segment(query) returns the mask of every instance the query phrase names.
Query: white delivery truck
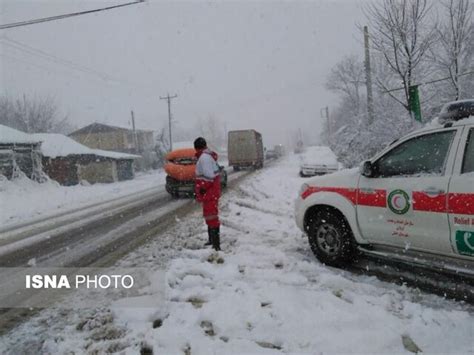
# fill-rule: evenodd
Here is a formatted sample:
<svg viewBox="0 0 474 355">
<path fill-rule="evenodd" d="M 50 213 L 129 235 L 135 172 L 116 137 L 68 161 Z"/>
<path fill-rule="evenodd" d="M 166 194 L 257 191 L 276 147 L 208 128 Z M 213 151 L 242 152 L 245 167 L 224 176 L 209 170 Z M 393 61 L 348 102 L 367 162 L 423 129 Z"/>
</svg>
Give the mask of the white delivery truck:
<svg viewBox="0 0 474 355">
<path fill-rule="evenodd" d="M 229 131 L 228 136 L 228 152 L 229 166 L 232 166 L 234 170 L 238 170 L 249 167 L 258 169 L 263 167 L 264 159 L 264 152 L 263 148 L 262 135 L 256 131 L 251 129 L 249 130 L 243 130 Z"/>
</svg>

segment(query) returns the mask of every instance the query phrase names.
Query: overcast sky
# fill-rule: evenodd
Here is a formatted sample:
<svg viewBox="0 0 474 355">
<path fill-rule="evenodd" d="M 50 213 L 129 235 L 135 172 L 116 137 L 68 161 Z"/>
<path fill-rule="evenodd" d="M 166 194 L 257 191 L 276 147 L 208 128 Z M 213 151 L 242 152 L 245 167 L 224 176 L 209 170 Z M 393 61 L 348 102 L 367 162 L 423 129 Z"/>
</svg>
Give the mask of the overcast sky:
<svg viewBox="0 0 474 355">
<path fill-rule="evenodd" d="M 138 128 L 157 129 L 167 123 L 167 107 L 165 101 L 159 101 L 159 95 L 178 94 L 171 107 L 178 126 L 193 126 L 196 120 L 212 114 L 227 124 L 228 129 L 254 128 L 262 132 L 266 146 L 287 141 L 287 136 L 299 128 L 315 137 L 321 127 L 320 110 L 323 106 L 335 104 L 335 96 L 325 90 L 324 83 L 330 68 L 345 55 L 354 53 L 363 56 L 362 41 L 355 25 L 364 23 L 359 1 L 322 0 L 318 1 L 237 1 L 228 2 L 182 1 L 148 1 L 144 3 L 105 12 L 46 23 L 0 31 L 0 35 L 74 63 L 109 75 L 113 80 L 85 73 L 14 48 L 0 38 L 1 91 L 14 97 L 23 94 L 55 97 L 62 110 L 78 128 L 94 121 L 125 126 L 130 124 L 130 110 L 134 109 Z M 0 24 L 124 3 L 128 1 L 41 0 L 1 0 Z"/>
</svg>

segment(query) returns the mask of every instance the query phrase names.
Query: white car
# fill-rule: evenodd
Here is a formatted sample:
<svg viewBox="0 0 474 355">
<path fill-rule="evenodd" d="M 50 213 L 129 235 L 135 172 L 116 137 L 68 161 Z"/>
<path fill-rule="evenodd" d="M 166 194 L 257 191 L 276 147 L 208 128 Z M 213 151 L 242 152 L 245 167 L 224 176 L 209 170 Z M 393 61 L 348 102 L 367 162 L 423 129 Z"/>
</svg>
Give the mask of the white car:
<svg viewBox="0 0 474 355">
<path fill-rule="evenodd" d="M 335 172 L 339 170 L 339 164 L 336 156 L 330 148 L 325 146 L 311 146 L 306 148 L 300 157 L 301 161 L 300 166 L 300 176 L 304 177 L 327 174 Z"/>
<path fill-rule="evenodd" d="M 352 261 L 357 251 L 374 254 L 378 256 L 459 273 L 470 277 L 474 276 L 474 116 L 437 127 L 414 132 L 396 141 L 372 159 L 363 163 L 360 170 L 355 169 L 343 171 L 327 176 L 313 178 L 303 185 L 296 203 L 296 222 L 299 228 L 307 234 L 311 248 L 318 259 L 329 265 L 338 266 Z"/>
</svg>

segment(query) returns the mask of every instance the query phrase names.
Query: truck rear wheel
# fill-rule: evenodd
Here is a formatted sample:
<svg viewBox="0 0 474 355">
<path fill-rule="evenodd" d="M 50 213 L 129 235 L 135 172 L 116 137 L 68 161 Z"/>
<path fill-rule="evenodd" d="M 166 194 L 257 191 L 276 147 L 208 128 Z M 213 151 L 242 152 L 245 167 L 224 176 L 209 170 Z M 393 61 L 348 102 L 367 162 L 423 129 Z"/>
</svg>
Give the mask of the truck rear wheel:
<svg viewBox="0 0 474 355">
<path fill-rule="evenodd" d="M 235 166 L 234 164 L 233 169 L 235 171 L 240 171 L 240 167 L 239 166 Z"/>
<path fill-rule="evenodd" d="M 308 221 L 306 225 L 306 229 L 311 249 L 317 258 L 323 263 L 332 266 L 342 266 L 353 261 L 355 256 L 356 244 L 351 229 L 343 215 L 329 208 L 320 208 L 308 217 Z"/>
</svg>

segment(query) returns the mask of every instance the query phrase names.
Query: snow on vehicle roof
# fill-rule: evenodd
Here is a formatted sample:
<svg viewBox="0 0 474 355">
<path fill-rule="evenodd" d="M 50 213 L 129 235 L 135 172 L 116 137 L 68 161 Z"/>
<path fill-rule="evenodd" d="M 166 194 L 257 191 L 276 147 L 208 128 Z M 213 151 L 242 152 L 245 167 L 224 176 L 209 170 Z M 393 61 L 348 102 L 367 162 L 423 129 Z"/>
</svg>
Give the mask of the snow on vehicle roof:
<svg viewBox="0 0 474 355">
<path fill-rule="evenodd" d="M 327 165 L 332 164 L 338 164 L 337 158 L 333 151 L 329 147 L 325 146 L 311 146 L 306 148 L 302 155 L 302 159 L 303 163 L 308 164 L 323 164 Z"/>
<path fill-rule="evenodd" d="M 469 116 L 471 117 L 467 118 L 454 122 L 453 121 L 453 126 L 459 126 L 471 124 L 474 124 L 474 116 Z"/>
<path fill-rule="evenodd" d="M 470 116 L 469 118 L 466 118 L 456 121 L 440 122 L 440 121 L 438 117 L 434 118 L 433 120 L 429 122 L 423 127 L 410 133 L 409 135 L 415 134 L 445 127 L 446 123 L 452 123 L 453 128 L 454 127 L 459 126 L 470 125 L 474 124 L 474 116 Z"/>
<path fill-rule="evenodd" d="M 443 106 L 442 111 L 445 110 L 446 110 L 450 107 L 449 106 L 456 104 L 472 104 L 474 103 L 474 99 L 462 99 L 464 100 L 460 100 L 452 101 L 447 103 Z"/>
<path fill-rule="evenodd" d="M 41 141 L 37 139 L 31 135 L 4 125 L 0 125 L 0 143 L 5 143 L 28 144 L 37 144 Z"/>
<path fill-rule="evenodd" d="M 474 114 L 474 99 L 469 99 L 465 100 L 461 100 L 450 102 L 444 105 L 440 112 L 439 117 L 440 120 L 449 121 L 456 121 L 464 119 Z"/>
<path fill-rule="evenodd" d="M 42 141 L 41 150 L 43 155 L 50 158 L 63 157 L 70 155 L 93 155 L 117 159 L 131 159 L 138 158 L 139 156 L 125 153 L 102 150 L 98 149 L 92 149 L 77 142 L 71 138 L 61 134 L 45 133 L 31 134 L 36 140 Z"/>
</svg>

